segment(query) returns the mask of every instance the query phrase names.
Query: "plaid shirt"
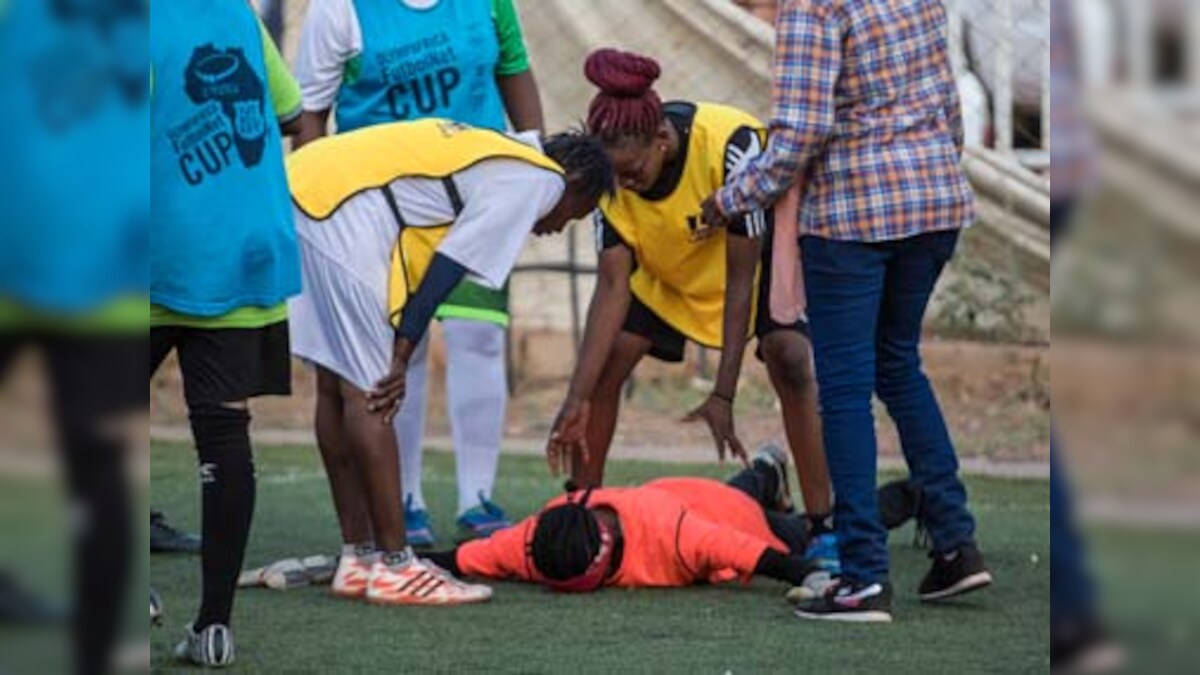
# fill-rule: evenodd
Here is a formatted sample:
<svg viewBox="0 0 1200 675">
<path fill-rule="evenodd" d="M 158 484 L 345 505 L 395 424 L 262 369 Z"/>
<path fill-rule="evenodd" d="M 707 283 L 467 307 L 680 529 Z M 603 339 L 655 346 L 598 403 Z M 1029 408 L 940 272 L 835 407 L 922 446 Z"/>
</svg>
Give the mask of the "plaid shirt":
<svg viewBox="0 0 1200 675">
<path fill-rule="evenodd" d="M 1073 25 L 1073 0 L 1052 0 L 1051 27 L 1051 88 L 1052 98 L 1050 131 L 1051 143 L 1051 191 L 1054 198 L 1070 198 L 1092 185 L 1097 178 L 1094 165 L 1095 143 L 1079 103 L 1080 95 L 1077 79 L 1076 47 Z"/>
<path fill-rule="evenodd" d="M 974 220 L 974 194 L 960 166 L 963 132 L 960 102 L 948 55 L 946 13 L 941 0 L 782 0 L 777 23 L 774 104 L 768 149 L 716 194 L 717 203 L 725 214 L 747 212 L 769 206 L 799 178 L 805 184 L 799 217 L 801 232 L 831 239 L 863 241 L 896 240 L 927 232 L 965 227 Z"/>
</svg>

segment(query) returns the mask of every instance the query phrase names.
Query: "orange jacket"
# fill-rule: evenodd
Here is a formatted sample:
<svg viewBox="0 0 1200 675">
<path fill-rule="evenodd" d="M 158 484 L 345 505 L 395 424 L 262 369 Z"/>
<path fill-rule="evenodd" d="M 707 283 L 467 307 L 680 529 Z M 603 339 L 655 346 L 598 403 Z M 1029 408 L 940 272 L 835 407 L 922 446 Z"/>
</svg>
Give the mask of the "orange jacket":
<svg viewBox="0 0 1200 675">
<path fill-rule="evenodd" d="M 786 554 L 786 545 L 772 534 L 761 507 L 743 492 L 714 480 L 695 478 L 667 478 L 633 488 L 602 488 L 594 491 L 587 505 L 608 507 L 618 514 L 625 544 L 620 568 L 605 584 L 620 587 L 678 587 L 706 581 L 714 583 L 738 579 L 748 581 L 767 546 Z M 512 579 L 535 582 L 541 581 L 527 552 L 527 542 L 531 542 L 537 515 L 484 539 L 466 543 L 457 550 L 456 563 L 464 574 L 499 579 Z M 546 509 L 567 501 L 565 495 L 547 502 Z"/>
</svg>

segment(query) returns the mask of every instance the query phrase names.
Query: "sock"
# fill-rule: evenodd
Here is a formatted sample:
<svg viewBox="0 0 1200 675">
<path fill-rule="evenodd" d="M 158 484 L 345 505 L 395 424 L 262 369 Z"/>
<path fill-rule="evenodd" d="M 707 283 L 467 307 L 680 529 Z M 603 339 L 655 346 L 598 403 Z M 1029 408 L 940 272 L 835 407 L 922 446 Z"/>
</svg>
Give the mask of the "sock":
<svg viewBox="0 0 1200 675">
<path fill-rule="evenodd" d="M 125 476 L 123 443 L 89 431 L 77 431 L 64 433 L 62 445 L 69 491 L 75 516 L 73 575 L 76 608 L 72 627 L 77 673 L 107 672 L 118 637 L 130 577 L 133 548 L 131 510 Z"/>
<path fill-rule="evenodd" d="M 415 562 L 416 556 L 411 547 L 406 547 L 403 551 L 398 551 L 382 552 L 380 560 L 388 567 L 394 569 L 401 569 Z"/>
<path fill-rule="evenodd" d="M 480 504 L 480 498 L 491 499 L 495 480 L 504 425 L 507 399 L 507 385 L 504 356 L 505 336 L 503 328 L 494 324 L 476 321 L 447 319 L 444 323 L 448 354 L 447 391 L 451 426 L 456 458 L 458 493 L 458 516 Z"/>
<path fill-rule="evenodd" d="M 806 515 L 809 527 L 809 533 L 810 537 L 814 537 L 832 533 L 834 532 L 833 518 L 831 514 L 816 514 L 812 515 Z"/>
<path fill-rule="evenodd" d="M 428 369 L 427 356 L 429 339 L 427 335 L 418 345 L 410 361 L 406 382 L 406 395 L 399 412 L 394 421 L 394 426 L 400 451 L 403 499 L 406 507 L 421 510 L 427 508 L 422 488 L 423 452 L 423 437 L 426 418 Z"/>
<path fill-rule="evenodd" d="M 202 601 L 194 629 L 198 632 L 215 623 L 229 625 L 238 575 L 241 570 L 255 503 L 256 486 L 253 460 L 248 431 L 250 416 L 247 410 L 211 404 L 194 406 L 189 416 L 199 456 L 202 493 Z"/>
<path fill-rule="evenodd" d="M 373 542 L 366 542 L 355 544 L 345 544 L 342 546 L 341 555 L 345 557 L 354 557 L 362 559 L 368 558 L 377 552 Z"/>
</svg>

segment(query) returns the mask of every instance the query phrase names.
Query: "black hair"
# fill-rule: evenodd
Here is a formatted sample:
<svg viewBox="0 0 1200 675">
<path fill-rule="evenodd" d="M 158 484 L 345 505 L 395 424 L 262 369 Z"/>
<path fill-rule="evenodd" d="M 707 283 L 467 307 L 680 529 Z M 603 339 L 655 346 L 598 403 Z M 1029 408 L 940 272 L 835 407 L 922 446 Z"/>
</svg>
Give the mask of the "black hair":
<svg viewBox="0 0 1200 675">
<path fill-rule="evenodd" d="M 587 199 L 598 202 L 603 196 L 614 196 L 616 187 L 614 168 L 601 142 L 597 139 L 579 130 L 573 130 L 549 136 L 543 143 L 544 153 L 564 169 L 568 183 L 577 183 L 577 187 Z"/>
<path fill-rule="evenodd" d="M 578 577 L 584 573 L 601 550 L 600 526 L 595 514 L 580 503 L 567 503 L 542 512 L 536 524 L 530 549 L 535 567 L 546 578 L 557 581 L 564 581 Z"/>
</svg>

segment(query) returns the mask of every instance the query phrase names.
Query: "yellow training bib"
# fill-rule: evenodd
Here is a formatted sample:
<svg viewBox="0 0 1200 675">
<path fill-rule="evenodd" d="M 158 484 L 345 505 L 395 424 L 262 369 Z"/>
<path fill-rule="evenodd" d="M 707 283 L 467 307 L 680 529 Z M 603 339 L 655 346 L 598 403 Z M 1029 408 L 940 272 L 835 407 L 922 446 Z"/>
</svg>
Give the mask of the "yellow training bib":
<svg viewBox="0 0 1200 675">
<path fill-rule="evenodd" d="M 292 153 L 286 160 L 289 184 L 296 207 L 313 220 L 327 220 L 343 204 L 356 195 L 374 189 L 381 189 L 401 178 L 445 179 L 484 160 L 499 158 L 516 159 L 562 175 L 563 168 L 535 149 L 498 132 L 476 128 L 447 120 L 426 119 L 372 126 L 318 140 Z M 392 267 L 389 282 L 389 316 L 395 325 L 407 299 L 423 278 L 438 246 L 453 223 L 435 227 L 398 227 L 397 241 L 392 253 Z"/>
<path fill-rule="evenodd" d="M 662 200 L 649 200 L 630 190 L 619 190 L 615 198 L 601 202 L 603 214 L 634 252 L 638 265 L 631 279 L 631 292 L 657 315 L 692 341 L 715 348 L 721 347 L 726 280 L 726 231 L 709 233 L 701 215 L 701 203 L 724 184 L 726 170 L 724 164 L 727 144 L 738 129 L 749 126 L 765 138 L 765 128 L 756 118 L 735 108 L 715 104 L 701 103 L 696 105 L 683 172 L 674 191 Z"/>
</svg>

